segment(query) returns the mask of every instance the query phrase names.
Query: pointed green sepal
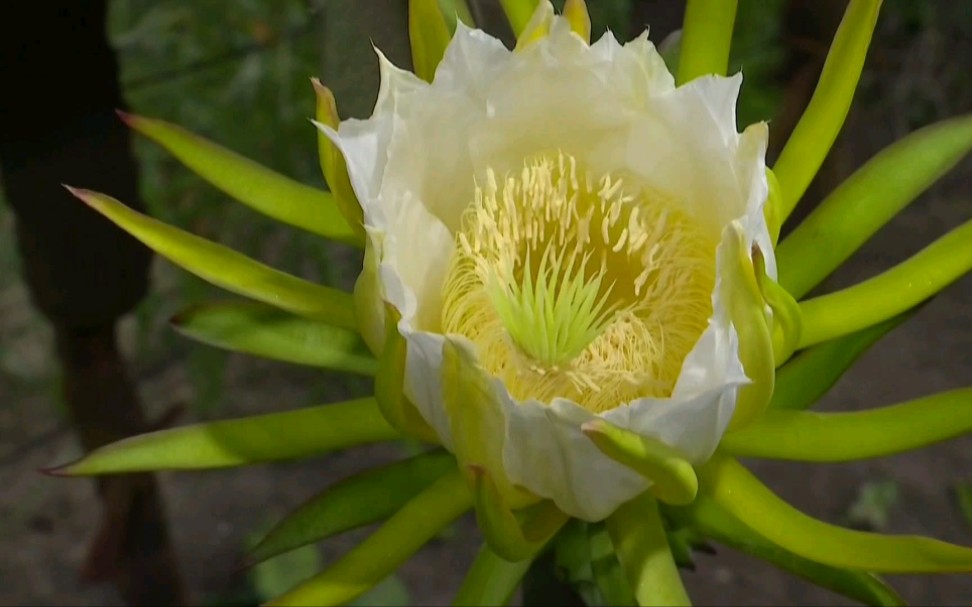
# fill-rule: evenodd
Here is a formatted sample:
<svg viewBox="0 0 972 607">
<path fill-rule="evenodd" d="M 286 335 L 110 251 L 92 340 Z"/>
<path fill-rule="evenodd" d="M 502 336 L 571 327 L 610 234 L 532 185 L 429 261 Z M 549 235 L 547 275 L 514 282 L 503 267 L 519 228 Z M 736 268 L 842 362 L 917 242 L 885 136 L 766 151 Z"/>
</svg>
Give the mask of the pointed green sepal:
<svg viewBox="0 0 972 607">
<path fill-rule="evenodd" d="M 344 532 L 384 520 L 393 515 L 437 479 L 456 467 L 454 457 L 442 450 L 435 450 L 377 468 L 372 468 L 338 482 L 310 499 L 279 522 L 248 553 L 247 564 L 252 565 L 311 543 L 317 542 Z"/>
<path fill-rule="evenodd" d="M 339 210 L 359 241 L 363 243 L 365 238 L 362 209 L 350 181 L 345 158 L 338 148 L 322 129 L 317 128 L 317 137 L 319 161 L 322 173 Z M 316 78 L 311 78 L 316 98 L 316 121 L 330 128 L 336 132 L 339 128 L 340 120 L 335 99 L 333 93 Z"/>
<path fill-rule="evenodd" d="M 613 425 L 602 419 L 585 422 L 582 426 L 582 432 L 608 457 L 634 470 L 654 483 L 649 491 L 661 501 L 674 504 L 683 504 L 691 502 L 695 498 L 698 488 L 698 481 L 694 468 L 677 450 L 659 441 L 624 430 Z"/>
<path fill-rule="evenodd" d="M 918 130 L 895 142 L 877 154 L 833 191 L 777 248 L 777 257 L 783 286 L 797 298 L 802 297 L 838 267 L 886 223 L 961 160 L 972 148 L 972 114 L 942 121 Z"/>
<path fill-rule="evenodd" d="M 204 423 L 162 430 L 127 438 L 96 449 L 77 461 L 48 471 L 57 475 L 80 476 L 163 470 L 215 469 L 310 457 L 360 445 L 401 439 L 401 435 L 383 419 L 373 398 L 364 398 L 338 403 L 304 408 L 298 410 Z"/>
<path fill-rule="evenodd" d="M 563 10 L 563 17 L 567 19 L 572 31 L 577 34 L 590 45 L 592 28 L 591 20 L 585 0 L 566 0 Z"/>
<path fill-rule="evenodd" d="M 304 280 L 271 268 L 227 247 L 194 235 L 135 211 L 113 198 L 93 191 L 67 187 L 70 192 L 150 248 L 186 270 L 213 284 L 241 295 L 265 302 L 298 315 L 325 321 L 335 326 L 350 329 L 356 328 L 352 298 L 350 294 Z"/>
<path fill-rule="evenodd" d="M 803 410 L 811 406 L 832 388 L 844 373 L 860 356 L 885 335 L 911 317 L 922 306 L 918 307 L 878 324 L 830 341 L 825 342 L 804 350 L 777 370 L 775 386 L 769 409 Z"/>
<path fill-rule="evenodd" d="M 443 57 L 451 37 L 445 18 L 437 0 L 409 0 L 409 35 L 415 74 L 427 82 L 432 82 L 437 67 Z"/>
<path fill-rule="evenodd" d="M 663 507 L 664 513 L 689 529 L 695 530 L 702 535 L 722 544 L 765 561 L 817 585 L 867 605 L 883 607 L 897 607 L 906 605 L 902 598 L 885 582 L 872 573 L 828 566 L 799 556 L 776 545 L 762 537 L 703 494 L 688 507 L 681 508 Z"/>
<path fill-rule="evenodd" d="M 761 252 L 758 248 L 753 251 L 754 271 L 761 296 L 772 311 L 772 345 L 774 364 L 778 368 L 793 354 L 799 342 L 802 331 L 802 318 L 799 305 L 791 295 L 776 282 L 767 275 L 765 267 L 765 261 Z"/>
<path fill-rule="evenodd" d="M 547 500 L 521 510 L 519 517 L 508 507 L 499 491 L 491 473 L 485 467 L 470 465 L 467 470 L 471 485 L 478 524 L 489 546 L 497 555 L 511 562 L 516 562 L 531 558 L 537 554 L 563 525 L 567 521 L 568 517 Z"/>
<path fill-rule="evenodd" d="M 723 285 L 721 294 L 727 306 L 731 320 L 739 338 L 739 357 L 750 383 L 740 388 L 733 417 L 729 425 L 730 430 L 744 426 L 761 415 L 768 404 L 774 389 L 775 375 L 775 365 L 772 335 L 765 309 L 765 304 L 756 275 L 753 261 L 742 230 L 734 223 L 727 228 L 731 237 L 725 240 L 725 261 L 720 263 L 724 275 L 719 279 Z"/>
<path fill-rule="evenodd" d="M 507 605 L 533 561 L 530 557 L 513 563 L 492 551 L 489 544 L 483 544 L 468 571 L 459 590 L 452 603 L 456 607 L 488 607 Z"/>
<path fill-rule="evenodd" d="M 444 528 L 471 507 L 471 496 L 459 470 L 444 475 L 412 499 L 371 535 L 353 548 L 329 568 L 282 595 L 270 600 L 266 605 L 282 607 L 342 605 L 359 596 L 383 580 Z"/>
<path fill-rule="evenodd" d="M 832 43 L 816 88 L 806 109 L 785 145 L 774 167 L 782 191 L 781 220 L 785 221 L 805 192 L 830 150 L 846 118 L 858 84 L 877 19 L 882 0 L 851 0 Z"/>
<path fill-rule="evenodd" d="M 817 520 L 797 510 L 776 495 L 733 458 L 718 455 L 700 469 L 701 495 L 710 496 L 719 505 L 766 539 L 802 557 L 835 567 L 886 573 L 972 573 L 972 549 L 920 536 L 886 535 L 846 529 Z"/>
<path fill-rule="evenodd" d="M 765 172 L 768 185 L 768 193 L 766 202 L 764 208 L 764 217 L 766 221 L 772 244 L 775 250 L 777 245 L 783 220 L 782 215 L 782 194 L 779 182 L 775 174 L 772 169 L 766 168 Z"/>
<path fill-rule="evenodd" d="M 907 260 L 872 278 L 842 290 L 800 302 L 803 319 L 803 328 L 799 348 L 805 347 L 837 338 L 889 319 L 927 300 L 972 269 L 972 220 L 969 220 L 938 239 Z"/>
<path fill-rule="evenodd" d="M 175 125 L 163 121 L 118 112 L 124 122 L 133 129 L 155 141 L 202 178 L 234 199 L 274 219 L 325 237 L 358 246 L 363 245 L 363 240 L 357 236 L 342 216 L 332 196 L 328 193 L 296 181 Z"/>
<path fill-rule="evenodd" d="M 638 606 L 690 606 L 690 602 L 669 548 L 665 530 L 656 500 L 646 493 L 622 505 L 606 521 L 608 531 L 618 559 L 625 572 Z"/>
<path fill-rule="evenodd" d="M 680 54 L 677 73 L 677 83 L 681 85 L 706 74 L 726 75 L 728 68 L 729 54 L 738 0 L 688 0 L 683 23 Z"/>
<path fill-rule="evenodd" d="M 819 462 L 841 462 L 893 455 L 947 440 L 972 432 L 972 387 L 933 395 L 890 406 L 862 411 L 839 413 L 819 413 L 800 411 L 770 411 L 750 425 L 724 437 L 720 448 L 735 456 Z"/>
<path fill-rule="evenodd" d="M 221 301 L 192 305 L 174 316 L 170 322 L 179 333 L 206 344 L 229 350 L 292 363 L 367 375 L 375 375 L 377 363 L 364 346 L 356 332 L 332 326 L 323 322 L 299 317 L 264 303 L 249 301 Z"/>
<path fill-rule="evenodd" d="M 505 14 L 515 36 L 519 37 L 526 28 L 538 6 L 542 2 L 547 0 L 500 0 L 500 4 Z"/>
<path fill-rule="evenodd" d="M 536 6 L 535 10 L 520 34 L 518 34 L 514 52 L 522 51 L 542 39 L 549 35 L 555 16 L 554 9 L 549 0 L 541 0 Z"/>
<path fill-rule="evenodd" d="M 394 306 L 385 303 L 386 337 L 384 341 L 384 349 L 379 357 L 379 371 L 375 380 L 375 397 L 383 414 L 390 424 L 408 435 L 425 442 L 438 443 L 438 438 L 435 432 L 424 419 L 415 407 L 403 394 L 403 385 L 405 373 L 407 344 L 398 329 L 400 314 Z"/>
</svg>

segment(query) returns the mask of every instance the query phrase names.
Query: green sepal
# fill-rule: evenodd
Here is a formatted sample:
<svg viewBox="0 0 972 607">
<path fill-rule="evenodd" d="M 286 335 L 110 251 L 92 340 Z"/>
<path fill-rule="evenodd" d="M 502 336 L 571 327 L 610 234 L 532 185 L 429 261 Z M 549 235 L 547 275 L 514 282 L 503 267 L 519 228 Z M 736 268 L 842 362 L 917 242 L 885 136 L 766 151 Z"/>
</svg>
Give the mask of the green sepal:
<svg viewBox="0 0 972 607">
<path fill-rule="evenodd" d="M 366 375 L 375 375 L 377 363 L 367 350 L 356 332 L 332 326 L 323 322 L 300 317 L 263 303 L 251 301 L 219 301 L 192 305 L 175 315 L 170 322 L 179 333 L 208 345 L 261 357 L 293 363 Z"/>
<path fill-rule="evenodd" d="M 835 413 L 820 413 L 801 411 L 772 410 L 748 426 L 725 436 L 720 446 L 725 452 L 736 456 L 820 462 L 843 462 L 892 455 L 927 446 L 972 432 L 972 387 L 942 393 L 890 406 L 862 411 Z"/>
<path fill-rule="evenodd" d="M 700 469 L 700 497 L 707 496 L 754 531 L 780 547 L 807 559 L 835 567 L 883 573 L 972 573 L 972 549 L 921 536 L 888 535 L 845 529 L 813 518 L 797 510 L 777 496 L 733 458 L 718 454 Z"/>
<path fill-rule="evenodd" d="M 46 471 L 57 475 L 80 476 L 163 470 L 215 469 L 310 457 L 360 445 L 401 439 L 401 435 L 384 420 L 373 397 L 311 407 L 291 411 L 204 423 L 156 431 L 127 438 L 96 449 L 77 461 Z"/>
<path fill-rule="evenodd" d="M 500 4 L 505 14 L 515 36 L 519 37 L 526 27 L 541 1 L 545 2 L 547 0 L 500 0 Z"/>
<path fill-rule="evenodd" d="M 592 26 L 591 20 L 585 0 L 566 0 L 562 14 L 567 20 L 572 31 L 582 38 L 589 45 L 591 41 Z"/>
<path fill-rule="evenodd" d="M 513 562 L 501 557 L 491 549 L 488 543 L 484 543 L 480 548 L 455 597 L 452 604 L 457 607 L 494 607 L 508 604 L 533 561 L 532 557 Z"/>
<path fill-rule="evenodd" d="M 252 565 L 311 543 L 317 542 L 347 531 L 387 519 L 441 476 L 456 467 L 454 457 L 442 450 L 434 450 L 400 461 L 370 469 L 342 480 L 311 498 L 280 521 L 247 553 L 247 564 Z"/>
<path fill-rule="evenodd" d="M 682 30 L 681 47 L 677 73 L 677 83 L 681 85 L 701 76 L 712 74 L 723 76 L 727 74 L 730 48 L 738 0 L 688 0 L 686 7 Z"/>
<path fill-rule="evenodd" d="M 765 267 L 765 260 L 760 250 L 756 247 L 753 251 L 754 271 L 761 296 L 772 312 L 771 331 L 774 366 L 779 367 L 793 354 L 799 342 L 802 331 L 802 315 L 799 305 L 791 295 L 775 281 L 767 275 Z"/>
<path fill-rule="evenodd" d="M 335 326 L 350 329 L 356 329 L 353 301 L 350 294 L 290 275 L 262 264 L 236 251 L 192 234 L 133 210 L 115 199 L 97 192 L 67 187 L 70 192 L 150 248 L 186 270 L 215 285 L 244 296 L 270 304 L 298 315 L 324 321 Z"/>
<path fill-rule="evenodd" d="M 159 144 L 206 181 L 236 200 L 272 218 L 322 236 L 358 246 L 364 243 L 343 218 L 332 195 L 289 178 L 173 124 L 163 121 L 118 112 L 127 125 Z"/>
<path fill-rule="evenodd" d="M 885 582 L 872 573 L 829 566 L 801 557 L 774 544 L 755 532 L 706 496 L 702 495 L 688 507 L 663 507 L 663 512 L 686 529 L 690 529 L 721 544 L 763 560 L 819 586 L 865 604 L 883 607 L 896 607 L 906 605 L 902 598 Z"/>
<path fill-rule="evenodd" d="M 392 304 L 385 304 L 386 336 L 384 342 L 384 349 L 379 357 L 378 365 L 379 371 L 375 380 L 375 396 L 382 413 L 390 424 L 410 436 L 426 442 L 437 443 L 439 438 L 412 403 L 408 401 L 403 392 L 406 362 L 407 344 L 398 329 L 400 314 Z"/>
<path fill-rule="evenodd" d="M 409 501 L 372 534 L 353 548 L 327 569 L 267 603 L 268 606 L 329 606 L 346 604 L 382 581 L 445 527 L 470 508 L 471 496 L 458 469 L 445 474 Z"/>
<path fill-rule="evenodd" d="M 359 202 L 351 184 L 346 162 L 342 153 L 324 131 L 318 127 L 317 138 L 319 162 L 325 180 L 345 221 L 351 228 L 356 238 L 362 244 L 365 239 L 365 231 L 363 227 L 363 213 Z M 316 78 L 311 78 L 316 98 L 316 121 L 337 132 L 340 122 L 335 97 L 331 91 Z"/>
<path fill-rule="evenodd" d="M 432 82 L 438 65 L 441 61 L 451 38 L 450 32 L 438 0 L 409 0 L 408 8 L 409 12 L 409 34 L 412 56 L 412 61 L 416 75 L 427 82 Z"/>
<path fill-rule="evenodd" d="M 777 370 L 774 392 L 769 405 L 769 410 L 803 410 L 814 404 L 833 387 L 848 368 L 874 344 L 889 332 L 914 315 L 922 306 L 918 307 L 878 324 L 804 350 Z"/>
<path fill-rule="evenodd" d="M 554 9 L 549 0 L 541 0 L 536 5 L 535 10 L 523 29 L 517 36 L 516 44 L 514 48 L 514 52 L 520 52 L 549 35 L 555 16 Z"/>
</svg>

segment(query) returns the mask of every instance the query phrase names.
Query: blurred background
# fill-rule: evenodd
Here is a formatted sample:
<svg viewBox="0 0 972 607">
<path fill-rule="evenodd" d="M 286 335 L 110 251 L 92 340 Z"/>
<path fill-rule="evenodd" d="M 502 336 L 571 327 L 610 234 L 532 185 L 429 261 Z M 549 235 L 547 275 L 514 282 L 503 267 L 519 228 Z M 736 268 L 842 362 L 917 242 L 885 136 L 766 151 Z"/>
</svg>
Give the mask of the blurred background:
<svg viewBox="0 0 972 607">
<path fill-rule="evenodd" d="M 160 604 L 176 595 L 159 587 L 179 583 L 182 600 L 204 605 L 254 605 L 329 564 L 370 530 L 359 530 L 278 558 L 247 572 L 239 569 L 244 549 L 299 503 L 341 477 L 409 453 L 409 445 L 383 445 L 304 462 L 223 471 L 156 475 L 163 510 L 146 514 L 159 555 L 127 554 L 124 567 L 114 567 L 125 530 L 112 527 L 124 498 L 88 480 L 58 480 L 39 475 L 37 469 L 74 459 L 83 452 L 75 411 L 62 394 L 98 370 L 75 362 L 60 332 L 39 310 L 24 277 L 32 248 L 18 243 L 11 205 L 0 205 L 0 604 L 115 605 L 137 596 L 146 604 Z M 372 42 L 399 65 L 409 67 L 406 0 L 108 0 L 102 18 L 76 27 L 101 28 L 116 56 L 122 101 L 133 112 L 174 122 L 305 183 L 323 187 L 316 154 L 311 75 L 334 89 L 342 118 L 369 116 L 379 81 Z M 122 408 L 142 403 L 144 428 L 288 409 L 368 394 L 371 386 L 364 380 L 224 352 L 182 339 L 167 325 L 170 317 L 191 302 L 227 295 L 156 257 L 149 266 L 150 286 L 116 325 L 120 359 L 135 391 L 112 396 Z M 923 125 L 972 110 L 972 11 L 967 0 L 886 0 L 852 111 L 835 149 L 796 214 L 795 221 L 880 148 Z M 926 534 L 972 545 L 972 518 L 957 496 L 972 483 L 972 436 L 910 454 L 852 465 L 752 464 L 774 490 L 812 515 L 859 528 Z M 133 136 L 130 144 L 137 162 L 137 198 L 154 216 L 307 278 L 350 289 L 361 261 L 354 250 L 281 226 L 224 197 L 151 142 Z M 842 0 L 740 0 L 731 64 L 744 75 L 738 123 L 770 120 L 772 158 L 806 104 L 846 2 Z M 866 409 L 969 384 L 972 368 L 972 277 L 966 275 L 865 355 L 824 399 L 822 410 Z M 972 208 L 972 161 L 968 158 L 888 225 L 817 291 L 829 291 L 860 281 L 898 263 L 968 217 Z M 843 604 L 843 600 L 722 547 L 716 555 L 699 554 L 685 581 L 696 604 Z M 448 604 L 480 542 L 468 516 L 447 530 L 358 605 Z M 656 46 L 680 26 L 685 3 L 677 0 L 588 0 L 596 35 L 608 28 L 624 41 L 648 27 Z M 970 576 L 891 578 L 904 597 L 914 604 L 972 604 Z M 477 21 L 509 43 L 512 37 L 495 0 L 469 1 Z M 89 77 L 82 85 L 63 87 L 53 105 L 80 103 L 100 87 L 100 80 Z M 66 59 L 77 51 L 67 37 L 45 51 Z M 161 563 L 175 563 L 176 575 L 144 581 Z M 20 150 L 7 131 L 8 156 Z M 54 212 L 46 219 L 54 225 L 69 219 Z M 22 157 L 39 152 L 24 143 Z"/>
</svg>

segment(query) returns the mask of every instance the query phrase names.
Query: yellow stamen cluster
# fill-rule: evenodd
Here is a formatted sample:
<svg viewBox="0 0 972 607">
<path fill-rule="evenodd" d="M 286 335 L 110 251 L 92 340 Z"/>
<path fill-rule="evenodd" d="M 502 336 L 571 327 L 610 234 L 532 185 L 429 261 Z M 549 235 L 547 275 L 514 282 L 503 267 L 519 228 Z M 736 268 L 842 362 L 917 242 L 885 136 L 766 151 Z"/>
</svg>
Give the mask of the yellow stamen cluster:
<svg viewBox="0 0 972 607">
<path fill-rule="evenodd" d="M 456 250 L 443 288 L 443 331 L 463 335 L 475 343 L 485 370 L 501 378 L 515 398 L 549 402 L 557 396 L 568 398 L 597 413 L 642 396 L 669 396 L 680 371 L 683 359 L 700 336 L 711 313 L 711 297 L 714 281 L 715 242 L 673 200 L 643 188 L 628 190 L 621 178 L 608 174 L 596 178 L 580 168 L 573 156 L 562 154 L 528 159 L 520 172 L 501 179 L 489 168 L 463 218 L 456 239 Z"/>
</svg>

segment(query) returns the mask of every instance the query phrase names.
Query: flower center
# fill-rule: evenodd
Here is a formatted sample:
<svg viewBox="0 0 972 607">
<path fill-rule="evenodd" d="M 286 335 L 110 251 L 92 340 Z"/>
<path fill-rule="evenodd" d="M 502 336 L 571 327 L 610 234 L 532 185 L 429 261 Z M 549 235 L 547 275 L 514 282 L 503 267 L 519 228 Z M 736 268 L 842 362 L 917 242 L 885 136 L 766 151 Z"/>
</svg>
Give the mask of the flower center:
<svg viewBox="0 0 972 607">
<path fill-rule="evenodd" d="M 515 398 L 549 402 L 556 397 L 568 398 L 595 412 L 607 410 L 641 396 L 670 396 L 684 359 L 704 329 L 710 316 L 715 267 L 715 242 L 679 206 L 666 197 L 644 189 L 628 191 L 620 178 L 609 173 L 597 178 L 581 170 L 573 157 L 564 153 L 528 159 L 518 175 L 508 175 L 500 183 L 493 169 L 487 169 L 485 184 L 477 184 L 474 201 L 465 212 L 456 239 L 456 249 L 444 284 L 442 321 L 444 332 L 462 334 L 477 345 L 481 362 L 488 372 L 500 377 Z"/>
</svg>

